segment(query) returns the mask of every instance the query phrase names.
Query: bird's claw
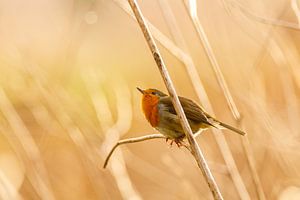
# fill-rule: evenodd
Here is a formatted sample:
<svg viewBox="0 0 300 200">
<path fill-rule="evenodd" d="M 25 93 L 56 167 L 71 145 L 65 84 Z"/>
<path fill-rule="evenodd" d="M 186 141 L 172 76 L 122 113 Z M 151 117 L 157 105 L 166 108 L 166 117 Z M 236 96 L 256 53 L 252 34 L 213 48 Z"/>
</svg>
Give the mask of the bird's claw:
<svg viewBox="0 0 300 200">
<path fill-rule="evenodd" d="M 182 143 L 182 139 L 181 138 L 177 139 L 179 138 L 174 139 L 166 138 L 166 143 L 168 143 L 168 140 L 171 140 L 170 146 L 171 148 L 173 144 L 175 141 L 175 143 L 179 148 L 183 146 L 186 146 Z"/>
</svg>

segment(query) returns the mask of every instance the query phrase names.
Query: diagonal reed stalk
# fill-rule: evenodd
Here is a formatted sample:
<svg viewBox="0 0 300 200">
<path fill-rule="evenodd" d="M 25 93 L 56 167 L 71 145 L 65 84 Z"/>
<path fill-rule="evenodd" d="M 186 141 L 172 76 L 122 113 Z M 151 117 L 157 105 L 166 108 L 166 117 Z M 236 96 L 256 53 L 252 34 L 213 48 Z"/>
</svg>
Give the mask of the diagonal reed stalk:
<svg viewBox="0 0 300 200">
<path fill-rule="evenodd" d="M 175 56 L 184 63 L 186 64 L 189 75 L 193 81 L 192 82 L 194 86 L 196 92 L 199 98 L 206 109 L 212 111 L 212 107 L 207 96 L 198 74 L 196 68 L 190 66 L 194 66 L 193 62 L 189 55 L 188 55 L 174 44 L 170 39 L 163 34 L 154 26 L 149 22 L 148 23 L 149 27 L 155 38 Z M 216 139 L 218 145 L 221 150 L 222 155 L 224 159 L 230 174 L 233 178 L 234 182 L 237 187 L 242 188 L 244 186 L 237 186 L 243 184 L 242 182 L 236 166 L 233 159 L 232 155 L 225 139 L 223 135 L 219 134 L 220 130 L 212 130 L 216 133 L 214 135 Z M 124 1 L 115 0 L 115 3 L 120 7 L 128 14 L 132 17 L 134 17 L 126 5 Z M 245 191 L 244 189 L 239 190 L 241 191 Z"/>
<path fill-rule="evenodd" d="M 0 170 L 0 198 L 5 199 L 23 200 L 23 197 L 19 193 L 18 188 L 15 188 L 15 187 L 7 177 L 4 173 L 4 172 Z"/>
<path fill-rule="evenodd" d="M 161 56 L 157 46 L 149 29 L 140 10 L 136 1 L 134 0 L 128 0 L 129 3 L 141 29 L 158 67 L 167 88 L 173 104 L 178 115 L 182 126 L 187 138 L 190 145 L 191 151 L 194 157 L 197 162 L 198 166 L 201 170 L 204 177 L 213 195 L 214 199 L 223 199 L 218 187 L 211 173 L 207 163 L 200 148 L 195 139 L 192 132 L 182 107 L 181 106 L 179 99 L 172 82 L 166 67 Z"/>
<path fill-rule="evenodd" d="M 300 29 L 300 14 L 299 1 L 297 0 L 291 0 L 291 6 L 297 18 L 298 22 L 298 26 Z"/>
<path fill-rule="evenodd" d="M 41 95 L 42 102 L 44 102 L 50 109 L 54 111 L 54 117 L 57 121 L 67 133 L 72 141 L 76 146 L 81 154 L 80 157 L 84 166 L 85 166 L 88 176 L 89 180 L 92 184 L 93 189 L 98 198 L 105 198 L 105 193 L 99 188 L 103 188 L 103 185 L 100 179 L 96 165 L 91 164 L 92 161 L 94 161 L 94 157 L 92 156 L 92 152 L 84 136 L 79 127 L 77 127 L 70 116 L 65 110 L 65 109 L 57 95 L 58 92 L 63 93 L 61 86 L 57 86 L 55 92 L 54 92 L 52 88 L 47 87 L 45 83 L 46 79 L 43 75 L 42 70 L 35 66 L 26 66 L 27 71 L 34 81 L 38 87 L 39 92 Z M 41 124 L 46 131 L 51 132 L 50 127 L 45 124 Z"/>
<path fill-rule="evenodd" d="M 267 31 L 259 31 L 262 29 L 254 29 L 261 32 L 258 34 L 265 38 L 263 42 L 261 42 L 257 39 L 254 40 L 262 46 L 262 53 L 265 49 L 264 46 L 269 46 L 268 44 L 269 42 L 274 43 L 270 41 L 273 37 L 272 35 L 274 31 L 273 31 L 276 27 L 281 28 L 289 28 L 297 30 L 300 30 L 299 19 L 299 5 L 294 3 L 298 3 L 292 0 L 291 6 L 298 20 L 298 24 L 286 21 L 281 19 L 284 14 L 289 8 L 288 4 L 283 7 L 277 19 L 268 19 L 264 17 L 260 16 L 255 13 L 251 11 L 246 7 L 239 3 L 235 1 L 228 2 L 227 0 L 222 0 L 225 10 L 229 10 L 227 14 L 232 15 L 235 13 L 236 16 L 232 16 L 235 20 L 240 20 L 243 16 L 245 20 L 246 19 L 263 24 L 269 25 L 273 26 Z M 284 37 L 281 35 L 278 39 L 282 40 L 281 37 L 286 39 L 281 44 L 285 46 L 289 45 L 293 48 L 285 48 L 285 51 L 290 51 L 284 55 L 289 58 L 288 59 L 290 63 L 290 68 L 292 72 L 293 77 L 299 89 L 300 87 L 300 80 L 298 75 L 300 70 L 297 66 L 299 66 L 299 61 L 298 54 L 296 49 L 295 42 L 289 40 L 290 36 Z M 239 26 L 243 29 L 245 29 L 241 27 L 246 23 L 239 22 Z M 248 25 L 247 27 L 248 32 L 250 32 Z M 286 32 L 280 32 L 283 33 L 286 35 Z M 253 37 L 248 34 L 251 38 Z M 253 29 L 250 30 L 253 31 Z"/>
<path fill-rule="evenodd" d="M 243 199 L 250 199 L 250 198 L 245 186 L 236 166 L 232 155 L 225 139 L 220 133 L 220 131 L 216 130 L 212 130 L 217 141 L 226 164 L 228 168 L 234 184 L 242 200 Z M 207 96 L 204 88 L 199 76 L 195 64 L 191 58 L 188 60 L 183 60 L 187 71 L 197 94 L 200 100 L 208 111 L 213 114 L 214 113 L 211 105 Z M 160 1 L 163 9 L 162 9 L 171 31 L 176 42 L 182 50 L 186 53 L 188 53 L 188 49 L 183 37 L 177 24 L 173 14 L 170 8 L 164 1 Z M 194 2 L 189 5 L 197 6 L 196 2 L 192 1 Z M 194 9 L 193 13 L 196 14 L 196 9 Z"/>
<path fill-rule="evenodd" d="M 117 101 L 117 118 L 116 122 L 113 121 L 112 114 L 107 98 L 103 92 L 99 92 L 97 88 L 94 87 L 97 85 L 101 85 L 101 81 L 100 81 L 95 77 L 91 75 L 95 73 L 86 71 L 81 74 L 89 75 L 83 77 L 86 86 L 97 116 L 100 125 L 100 129 L 105 133 L 105 138 L 102 144 L 102 147 L 100 151 L 100 156 L 106 154 L 106 147 L 110 146 L 124 134 L 127 133 L 131 125 L 132 119 L 132 105 L 129 98 L 124 99 L 123 96 L 130 96 L 129 90 L 127 85 L 119 78 L 117 82 L 117 86 L 113 87 L 113 91 L 115 92 Z M 112 158 L 111 173 L 115 180 L 117 184 L 119 190 L 121 194 L 124 199 L 141 199 L 141 196 L 135 188 L 131 180 L 127 169 L 125 163 L 122 151 L 118 151 L 114 159 Z M 96 146 L 95 149 L 99 149 Z"/>
<path fill-rule="evenodd" d="M 262 16 L 252 11 L 248 8 L 237 1 L 230 1 L 230 2 L 227 0 L 221 0 L 226 9 L 230 10 L 231 9 L 238 9 L 247 17 L 264 24 L 276 26 L 290 29 L 299 30 L 300 30 L 300 25 L 296 23 L 287 21 L 285 20 L 269 18 Z M 293 9 L 295 9 L 294 5 L 292 5 Z M 299 20 L 297 13 L 296 14 L 296 15 Z M 296 12 L 296 10 L 293 11 Z"/>
<path fill-rule="evenodd" d="M 288 30 L 283 30 L 275 26 L 270 29 L 270 34 L 266 34 L 265 32 L 260 30 L 261 29 L 256 30 L 257 34 L 265 38 L 265 42 L 261 45 L 262 49 L 259 55 L 260 55 L 261 59 L 267 55 L 271 56 L 272 60 L 276 64 L 279 76 L 279 80 L 282 84 L 282 88 L 284 97 L 288 106 L 287 109 L 288 129 L 291 134 L 283 136 L 284 138 L 293 140 L 298 134 L 298 128 L 294 126 L 298 124 L 297 119 L 299 119 L 299 112 L 297 100 L 296 89 L 294 83 L 299 86 L 299 80 L 298 76 L 299 72 L 299 65 L 300 61 L 299 56 L 296 45 L 294 41 L 290 36 Z M 288 146 L 282 147 L 277 146 L 285 143 L 281 139 L 277 139 L 273 135 L 279 134 L 277 129 L 272 128 L 272 124 L 271 122 L 273 118 L 269 116 L 269 114 L 261 112 L 260 115 L 264 116 L 265 125 L 271 137 L 270 138 L 271 144 L 274 149 L 288 149 Z M 282 169 L 286 169 L 290 165 L 285 156 L 279 151 L 276 155 L 280 161 L 278 163 Z M 288 3 L 287 6 L 283 7 L 277 19 L 279 19 L 285 14 L 287 9 L 290 9 Z M 262 70 L 263 66 L 254 65 L 255 69 L 255 74 L 251 77 L 256 78 L 258 71 Z M 296 5 L 292 5 L 294 12 L 298 12 L 297 11 Z M 263 101 L 264 105 L 260 107 L 265 109 L 268 105 Z M 252 87 L 254 87 L 258 84 L 252 81 Z M 293 76 L 295 82 L 292 81 L 291 76 Z M 258 21 L 256 19 L 250 18 L 254 21 Z M 257 102 L 256 98 L 253 102 Z M 267 23 L 271 25 L 271 23 Z"/>
<path fill-rule="evenodd" d="M 209 101 L 208 97 L 202 84 L 197 71 L 192 60 L 188 54 L 181 49 L 176 46 L 170 39 L 163 34 L 154 26 L 148 21 L 148 24 L 153 35 L 167 50 L 175 56 L 187 66 L 187 70 L 194 86 L 196 92 L 200 100 L 207 110 L 210 110 L 212 113 L 212 107 Z M 233 157 L 228 146 L 224 136 L 220 134 L 220 130 L 213 130 L 215 134 L 214 135 L 218 145 L 221 151 L 221 153 L 224 159 L 230 174 L 233 178 L 236 187 L 242 188 L 244 187 L 239 185 L 244 185 L 242 182 L 236 166 L 234 162 Z M 128 8 L 124 1 L 114 0 L 116 4 L 124 10 L 128 14 L 134 18 L 134 17 Z M 240 191 L 245 191 L 244 189 Z"/>
<path fill-rule="evenodd" d="M 249 195 L 244 184 L 242 179 L 239 173 L 230 150 L 224 137 L 221 135 L 219 130 L 214 130 L 213 128 L 214 135 L 218 143 L 220 148 L 227 167 L 228 168 L 234 184 L 242 200 L 243 199 L 250 199 Z M 183 62 L 193 85 L 198 97 L 203 104 L 206 109 L 208 109 L 209 113 L 214 113 L 203 85 L 199 76 L 195 64 L 191 58 L 188 60 L 183 60 Z M 188 48 L 179 28 L 176 22 L 175 18 L 169 5 L 165 1 L 161 0 L 160 3 L 166 20 L 170 28 L 172 34 L 175 40 L 178 45 L 184 52 L 188 53 Z M 194 2 L 189 5 L 197 6 L 196 2 L 192 1 Z M 194 14 L 196 14 L 196 9 L 194 9 Z"/>
<path fill-rule="evenodd" d="M 41 199 L 50 200 L 54 200 L 55 198 L 48 175 L 45 165 L 42 158 L 38 147 L 31 135 L 28 129 L 19 115 L 8 97 L 5 92 L 1 87 L 0 89 L 0 109 L 12 129 L 15 136 L 22 147 L 18 147 L 18 153 L 22 154 L 22 159 L 26 168 L 27 176 L 29 180 L 32 184 L 37 193 Z M 13 140 L 11 136 L 7 136 L 9 140 Z M 15 144 L 15 141 L 11 142 Z"/>
<path fill-rule="evenodd" d="M 154 37 L 171 53 L 188 66 L 190 65 L 194 65 L 192 60 L 190 56 L 188 55 L 174 44 L 171 40 L 162 33 L 154 26 L 149 22 L 146 20 Z M 188 70 L 190 76 L 193 81 L 194 87 L 197 94 L 203 105 L 210 105 L 209 101 L 203 86 L 200 79 L 199 78 L 198 72 L 193 67 L 189 67 Z M 224 137 L 219 134 L 215 134 L 216 139 L 221 150 L 222 155 L 226 163 L 231 166 L 232 162 L 235 165 L 232 161 L 233 161 L 231 153 L 229 150 L 227 143 Z M 125 1 L 115 0 L 114 1 L 115 3 L 134 19 L 135 19 L 133 15 L 127 5 Z M 234 168 L 229 167 L 230 169 L 229 173 L 233 176 L 235 175 L 231 174 L 235 172 Z M 193 136 L 197 137 L 202 132 L 198 132 Z M 214 130 L 217 131 L 219 130 Z"/>
<path fill-rule="evenodd" d="M 198 17 L 197 12 L 193 11 L 196 7 L 189 7 L 185 4 L 195 28 L 202 43 L 204 47 L 216 77 L 225 97 L 228 105 L 234 118 L 237 122 L 241 122 L 241 115 L 236 105 L 230 92 L 227 84 L 221 70 L 218 62 L 202 25 Z M 256 190 L 260 199 L 263 200 L 265 199 L 264 191 L 263 191 L 261 183 L 255 166 L 255 161 L 251 147 L 247 136 L 242 139 L 243 144 L 247 157 L 254 182 L 255 182 Z M 246 196 L 243 190 L 239 190 L 241 195 L 242 199 L 250 199 L 250 195 Z M 195 2 L 196 6 L 198 4 Z"/>
</svg>

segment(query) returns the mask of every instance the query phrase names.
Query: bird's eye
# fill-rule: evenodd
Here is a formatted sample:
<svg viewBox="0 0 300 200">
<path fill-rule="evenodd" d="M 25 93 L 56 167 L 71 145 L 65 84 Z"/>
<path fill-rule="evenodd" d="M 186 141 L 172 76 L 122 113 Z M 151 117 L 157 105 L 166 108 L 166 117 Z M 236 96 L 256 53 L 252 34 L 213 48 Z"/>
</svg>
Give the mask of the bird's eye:
<svg viewBox="0 0 300 200">
<path fill-rule="evenodd" d="M 151 92 L 152 95 L 156 95 L 156 92 Z"/>
</svg>

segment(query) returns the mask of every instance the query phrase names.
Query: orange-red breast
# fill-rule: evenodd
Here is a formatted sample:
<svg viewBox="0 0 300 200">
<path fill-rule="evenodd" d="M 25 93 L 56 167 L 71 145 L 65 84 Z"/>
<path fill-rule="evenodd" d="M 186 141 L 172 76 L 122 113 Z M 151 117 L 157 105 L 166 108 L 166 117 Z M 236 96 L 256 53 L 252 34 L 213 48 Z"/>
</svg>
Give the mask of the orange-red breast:
<svg viewBox="0 0 300 200">
<path fill-rule="evenodd" d="M 137 88 L 143 95 L 142 98 L 142 108 L 145 116 L 151 125 L 153 127 L 168 138 L 173 140 L 177 143 L 178 142 L 185 137 L 184 132 L 170 97 L 162 92 L 156 89 L 148 89 L 144 90 Z M 212 127 L 219 128 L 225 128 L 235 132 L 241 135 L 245 135 L 245 132 L 233 127 L 218 120 L 214 118 L 207 113 L 198 105 L 191 100 L 183 97 L 179 97 L 179 99 L 193 133 L 197 133 L 200 129 L 204 129 Z"/>
</svg>

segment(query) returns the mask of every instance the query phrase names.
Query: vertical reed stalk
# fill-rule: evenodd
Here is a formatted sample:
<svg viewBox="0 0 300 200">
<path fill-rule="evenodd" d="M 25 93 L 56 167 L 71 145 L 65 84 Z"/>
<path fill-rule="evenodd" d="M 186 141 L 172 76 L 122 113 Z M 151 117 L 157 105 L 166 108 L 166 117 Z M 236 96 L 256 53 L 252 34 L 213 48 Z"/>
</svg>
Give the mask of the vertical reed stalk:
<svg viewBox="0 0 300 200">
<path fill-rule="evenodd" d="M 218 187 L 211 173 L 207 163 L 200 148 L 196 142 L 186 117 L 182 108 L 177 94 L 174 87 L 171 79 L 156 44 L 151 33 L 150 33 L 149 29 L 139 8 L 135 0 L 128 0 L 129 3 L 133 11 L 143 33 L 149 47 L 152 53 L 167 88 L 173 104 L 178 115 L 182 126 L 186 135 L 191 148 L 191 152 L 196 160 L 198 165 L 201 170 L 210 189 L 213 195 L 214 199 L 223 199 Z"/>
<path fill-rule="evenodd" d="M 220 86 L 226 99 L 228 105 L 234 118 L 237 122 L 241 122 L 241 116 L 239 111 L 237 107 L 229 90 L 228 86 L 220 68 L 220 66 L 218 62 L 202 25 L 198 17 L 197 12 L 193 11 L 196 6 L 194 7 L 186 8 L 189 12 L 190 17 L 193 22 L 194 26 L 203 45 L 206 53 L 209 59 L 214 72 Z M 265 200 L 265 197 L 259 177 L 257 171 L 255 167 L 255 161 L 252 150 L 250 146 L 249 141 L 246 135 L 242 140 L 243 144 L 247 157 L 255 184 L 258 195 L 261 200 Z M 250 199 L 250 196 L 245 196 L 245 193 L 240 191 L 240 195 L 242 195 L 244 199 Z"/>
<path fill-rule="evenodd" d="M 241 177 L 237 168 L 230 150 L 224 137 L 219 130 L 213 129 L 214 135 L 220 148 L 221 152 L 234 184 L 241 199 L 250 199 L 249 193 L 248 193 L 244 183 Z M 213 109 L 211 104 L 209 100 L 195 65 L 191 57 L 188 59 L 184 59 L 183 62 L 185 66 L 187 72 L 190 78 L 197 95 L 202 103 L 206 109 L 208 109 L 209 113 L 214 114 Z M 170 7 L 165 0 L 160 0 L 161 6 L 168 25 L 177 45 L 186 53 L 189 54 L 187 45 L 176 22 L 175 18 Z M 196 5 L 197 6 L 196 1 L 190 1 L 189 5 L 193 7 L 192 11 L 193 15 L 197 15 Z"/>
</svg>

